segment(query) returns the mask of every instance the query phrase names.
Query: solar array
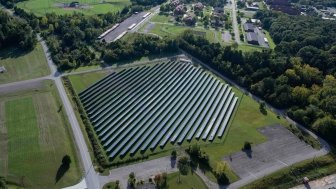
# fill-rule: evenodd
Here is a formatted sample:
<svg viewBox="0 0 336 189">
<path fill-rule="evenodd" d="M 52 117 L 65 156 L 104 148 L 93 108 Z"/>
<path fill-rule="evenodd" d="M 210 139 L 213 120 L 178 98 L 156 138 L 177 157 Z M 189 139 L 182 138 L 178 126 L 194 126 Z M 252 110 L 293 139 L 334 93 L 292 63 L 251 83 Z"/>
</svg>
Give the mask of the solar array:
<svg viewBox="0 0 336 189">
<path fill-rule="evenodd" d="M 225 84 L 202 69 L 191 64 L 175 61 L 168 61 L 163 63 L 147 66 L 125 69 L 119 72 L 112 73 L 80 93 L 79 97 L 101 142 L 110 158 L 114 158 L 119 155 L 122 157 L 129 153 L 133 155 L 139 151 L 144 152 L 149 149 L 153 150 L 159 146 L 163 148 L 168 142 L 182 144 L 184 140 L 192 140 L 193 138 L 212 141 L 217 137 L 222 137 L 237 103 L 237 99 L 229 86 Z"/>
</svg>

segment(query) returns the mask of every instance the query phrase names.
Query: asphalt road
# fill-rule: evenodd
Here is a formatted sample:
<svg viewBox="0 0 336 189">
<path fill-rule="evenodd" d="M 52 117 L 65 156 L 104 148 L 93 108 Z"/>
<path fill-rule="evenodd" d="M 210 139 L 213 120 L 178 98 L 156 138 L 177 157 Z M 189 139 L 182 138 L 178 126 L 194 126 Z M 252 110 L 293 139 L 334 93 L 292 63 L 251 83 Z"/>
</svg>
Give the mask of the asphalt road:
<svg viewBox="0 0 336 189">
<path fill-rule="evenodd" d="M 50 77 L 55 83 L 59 93 L 68 117 L 73 133 L 77 146 L 78 151 L 81 158 L 82 163 L 84 170 L 84 178 L 86 182 L 88 188 L 91 189 L 101 188 L 98 178 L 98 174 L 94 170 L 92 166 L 92 161 L 89 152 L 79 125 L 72 106 L 66 92 L 61 80 L 61 75 L 57 70 L 56 66 L 51 59 L 49 51 L 47 46 L 45 42 L 38 36 L 38 40 L 40 41 L 44 51 L 49 66 L 51 71 Z"/>
<path fill-rule="evenodd" d="M 238 24 L 237 19 L 237 15 L 236 4 L 235 0 L 231 0 L 232 4 L 231 2 L 232 12 L 232 24 L 235 36 L 234 34 L 234 36 L 236 43 L 240 44 L 240 37 Z"/>
</svg>

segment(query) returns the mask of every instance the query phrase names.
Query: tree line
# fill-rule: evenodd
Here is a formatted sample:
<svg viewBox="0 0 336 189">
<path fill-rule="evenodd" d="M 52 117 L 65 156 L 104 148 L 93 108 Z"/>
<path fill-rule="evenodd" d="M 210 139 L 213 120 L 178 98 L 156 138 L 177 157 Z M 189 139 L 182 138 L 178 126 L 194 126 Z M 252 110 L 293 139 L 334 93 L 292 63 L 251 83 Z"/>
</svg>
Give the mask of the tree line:
<svg viewBox="0 0 336 189">
<path fill-rule="evenodd" d="M 322 44 L 318 45 L 309 42 L 310 36 L 316 36 L 322 39 L 327 36 L 330 37 L 335 35 L 336 30 L 331 31 L 334 26 L 329 25 L 330 31 L 322 33 L 318 33 L 328 24 L 321 20 L 317 23 L 312 21 L 306 22 L 302 25 L 297 24 L 304 18 L 291 19 L 289 23 L 287 16 L 277 12 L 274 16 L 270 15 L 264 18 L 260 17 L 263 21 L 264 27 L 268 26 L 271 34 L 278 46 L 275 51 L 267 50 L 260 52 L 243 53 L 230 47 L 224 47 L 218 44 L 214 44 L 209 42 L 204 38 L 192 35 L 191 32 L 185 32 L 179 39 L 179 47 L 208 64 L 212 67 L 235 81 L 240 85 L 246 88 L 253 93 L 278 108 L 286 109 L 289 116 L 295 120 L 309 128 L 318 132 L 331 142 L 336 143 L 336 121 L 335 117 L 336 113 L 336 85 L 335 72 L 336 64 L 335 43 L 336 37 Z M 288 49 L 293 48 L 292 44 L 295 40 L 300 41 L 297 49 L 291 53 L 287 53 Z M 300 39 L 302 32 L 287 32 L 295 26 L 297 31 L 307 32 L 307 36 Z M 322 29 L 313 30 L 315 24 L 322 27 Z M 278 40 L 276 35 L 282 35 Z M 314 48 L 317 52 L 309 51 Z M 280 25 L 283 29 L 279 29 Z"/>
<path fill-rule="evenodd" d="M 3 10 L 0 10 L 0 49 L 2 49 L 8 47 L 18 47 L 24 50 L 28 50 L 32 49 L 35 45 L 37 41 L 36 40 L 34 32 L 27 22 L 25 20 L 12 16 L 8 13 Z"/>
</svg>

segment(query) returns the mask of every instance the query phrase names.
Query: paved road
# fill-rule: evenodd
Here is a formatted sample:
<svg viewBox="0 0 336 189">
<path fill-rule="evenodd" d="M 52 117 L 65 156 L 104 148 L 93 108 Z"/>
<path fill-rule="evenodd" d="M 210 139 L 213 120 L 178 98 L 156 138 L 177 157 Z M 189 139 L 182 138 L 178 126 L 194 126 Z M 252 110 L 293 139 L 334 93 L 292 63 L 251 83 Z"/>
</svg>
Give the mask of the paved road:
<svg viewBox="0 0 336 189">
<path fill-rule="evenodd" d="M 45 42 L 38 35 L 38 40 L 40 41 L 47 59 L 48 64 L 50 68 L 51 72 L 50 78 L 55 82 L 57 88 L 66 111 L 73 133 L 81 159 L 83 165 L 84 171 L 84 178 L 86 182 L 88 188 L 91 189 L 101 188 L 98 178 L 98 174 L 95 171 L 92 166 L 92 162 L 87 145 L 86 145 L 83 134 L 81 131 L 79 124 L 74 112 L 73 108 L 67 95 L 64 87 L 61 80 L 60 74 L 57 69 L 50 56 L 48 48 Z"/>
<path fill-rule="evenodd" d="M 235 36 L 234 34 L 235 42 L 239 44 L 240 44 L 240 37 L 238 24 L 237 19 L 237 15 L 236 4 L 235 0 L 231 0 L 232 4 L 231 2 L 232 12 L 232 24 L 234 32 Z"/>
</svg>

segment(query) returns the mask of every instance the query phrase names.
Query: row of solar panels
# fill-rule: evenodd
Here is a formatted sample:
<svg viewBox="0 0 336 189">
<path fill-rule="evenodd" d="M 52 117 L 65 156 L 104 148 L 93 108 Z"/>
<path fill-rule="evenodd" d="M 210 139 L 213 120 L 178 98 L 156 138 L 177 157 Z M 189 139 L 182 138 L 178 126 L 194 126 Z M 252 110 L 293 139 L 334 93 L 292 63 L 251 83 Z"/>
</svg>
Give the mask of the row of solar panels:
<svg viewBox="0 0 336 189">
<path fill-rule="evenodd" d="M 167 62 L 150 67 L 146 66 L 138 68 L 124 70 L 118 73 L 113 73 L 98 82 L 79 94 L 79 95 L 100 139 L 107 152 L 111 158 L 116 157 L 119 153 L 122 157 L 128 153 L 134 154 L 139 150 L 144 151 L 148 149 L 155 149 L 157 146 L 164 147 L 169 140 L 173 143 L 178 142 L 180 145 L 185 139 L 190 140 L 194 137 L 200 139 L 212 141 L 216 135 L 219 137 L 223 136 L 225 128 L 229 121 L 231 115 L 237 102 L 237 99 L 229 87 L 201 69 L 189 64 L 174 62 Z"/>
</svg>

